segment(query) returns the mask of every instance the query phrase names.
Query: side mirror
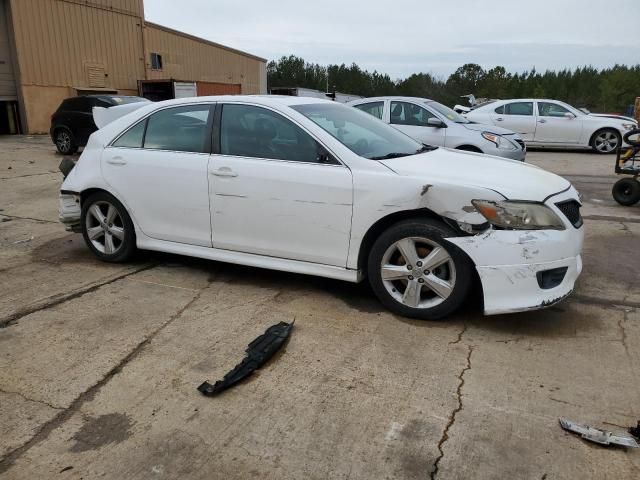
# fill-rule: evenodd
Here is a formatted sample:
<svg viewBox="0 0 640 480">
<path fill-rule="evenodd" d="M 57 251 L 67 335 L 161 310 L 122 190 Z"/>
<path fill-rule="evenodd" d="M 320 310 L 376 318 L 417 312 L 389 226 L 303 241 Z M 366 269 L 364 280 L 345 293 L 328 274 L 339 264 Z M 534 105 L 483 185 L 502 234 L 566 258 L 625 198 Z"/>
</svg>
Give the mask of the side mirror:
<svg viewBox="0 0 640 480">
<path fill-rule="evenodd" d="M 577 117 L 573 114 L 574 113 L 569 112 L 566 112 L 564 115 L 564 117 L 568 119 L 573 119 Z"/>
<path fill-rule="evenodd" d="M 438 128 L 447 128 L 447 125 L 442 120 L 435 118 L 429 118 L 427 121 L 427 125 L 431 127 Z"/>
</svg>

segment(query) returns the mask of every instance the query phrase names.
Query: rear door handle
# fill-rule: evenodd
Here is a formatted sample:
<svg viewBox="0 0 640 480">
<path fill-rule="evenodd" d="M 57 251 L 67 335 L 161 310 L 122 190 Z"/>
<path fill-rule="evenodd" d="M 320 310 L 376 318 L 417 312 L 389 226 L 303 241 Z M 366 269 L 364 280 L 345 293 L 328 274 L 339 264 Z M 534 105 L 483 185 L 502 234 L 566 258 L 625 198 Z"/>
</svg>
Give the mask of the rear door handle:
<svg viewBox="0 0 640 480">
<path fill-rule="evenodd" d="M 125 165 L 127 164 L 126 160 L 122 157 L 118 156 L 116 156 L 107 160 L 107 164 L 108 163 L 112 165 Z"/>
<path fill-rule="evenodd" d="M 211 174 L 215 176 L 224 177 L 236 177 L 239 175 L 236 173 L 228 167 L 221 167 L 220 169 L 214 170 L 211 171 Z"/>
</svg>

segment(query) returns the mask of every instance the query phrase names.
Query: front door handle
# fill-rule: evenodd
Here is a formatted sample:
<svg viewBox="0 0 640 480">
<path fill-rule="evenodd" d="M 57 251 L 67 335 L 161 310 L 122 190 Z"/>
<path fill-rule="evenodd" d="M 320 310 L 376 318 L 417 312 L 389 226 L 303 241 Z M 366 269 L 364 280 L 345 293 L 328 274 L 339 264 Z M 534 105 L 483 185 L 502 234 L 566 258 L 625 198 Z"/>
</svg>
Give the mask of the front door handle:
<svg viewBox="0 0 640 480">
<path fill-rule="evenodd" d="M 503 118 L 499 117 L 501 118 L 498 118 L 495 120 L 500 122 L 503 121 Z"/>
<path fill-rule="evenodd" d="M 547 120 L 543 119 L 541 119 L 537 121 L 539 122 L 537 123 L 547 123 Z"/>
<path fill-rule="evenodd" d="M 116 156 L 107 160 L 107 164 L 108 163 L 112 165 L 126 165 L 127 162 L 126 161 L 123 157 L 117 156 Z"/>
<path fill-rule="evenodd" d="M 236 177 L 239 175 L 236 173 L 228 167 L 221 167 L 220 169 L 214 170 L 211 171 L 211 174 L 215 176 L 224 177 Z"/>
</svg>

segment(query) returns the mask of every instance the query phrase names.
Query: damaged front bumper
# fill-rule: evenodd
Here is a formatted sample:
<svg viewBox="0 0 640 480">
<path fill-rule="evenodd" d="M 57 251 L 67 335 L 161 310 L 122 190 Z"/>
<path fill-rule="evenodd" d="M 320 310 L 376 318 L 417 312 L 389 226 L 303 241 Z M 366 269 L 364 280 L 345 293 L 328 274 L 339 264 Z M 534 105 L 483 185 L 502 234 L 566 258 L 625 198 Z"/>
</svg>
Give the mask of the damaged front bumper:
<svg viewBox="0 0 640 480">
<path fill-rule="evenodd" d="M 488 230 L 484 233 L 473 236 L 450 238 L 446 239 L 461 248 L 474 262 L 482 284 L 484 300 L 484 312 L 488 315 L 518 312 L 548 307 L 561 301 L 573 291 L 575 283 L 582 270 L 582 259 L 581 254 L 584 238 L 584 225 L 577 228 L 567 221 L 565 230 Z M 546 204 L 557 211 L 555 204 L 569 199 L 576 200 L 577 193 L 568 192 L 552 197 Z"/>
<path fill-rule="evenodd" d="M 66 230 L 69 231 L 79 233 L 81 232 L 81 215 L 80 196 L 77 192 L 63 191 L 60 192 L 59 201 L 59 220 L 64 225 Z"/>
</svg>

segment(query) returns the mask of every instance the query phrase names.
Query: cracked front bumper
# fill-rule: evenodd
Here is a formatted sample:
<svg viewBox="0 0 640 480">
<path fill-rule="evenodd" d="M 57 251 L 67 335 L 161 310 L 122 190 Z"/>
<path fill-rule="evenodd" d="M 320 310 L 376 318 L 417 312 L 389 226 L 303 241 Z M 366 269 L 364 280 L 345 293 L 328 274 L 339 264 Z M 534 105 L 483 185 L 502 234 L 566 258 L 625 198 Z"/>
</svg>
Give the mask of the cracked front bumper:
<svg viewBox="0 0 640 480">
<path fill-rule="evenodd" d="M 60 193 L 59 200 L 59 221 L 64 224 L 66 230 L 78 233 L 81 233 L 81 224 L 80 220 L 81 216 L 80 197 L 79 195 L 71 192 Z"/>
<path fill-rule="evenodd" d="M 554 196 L 546 202 L 566 223 L 565 230 L 491 230 L 475 236 L 450 238 L 446 239 L 461 248 L 474 262 L 482 284 L 484 299 L 484 309 L 486 315 L 524 311 L 548 307 L 562 300 L 572 292 L 576 281 L 582 270 L 582 259 L 581 254 L 584 238 L 584 226 L 576 228 L 561 214 L 556 205 L 567 200 L 577 200 L 577 192 L 572 189 L 564 193 Z M 552 284 L 552 288 L 539 281 L 538 273 L 552 271 L 556 269 L 566 272 L 560 281 Z"/>
</svg>

